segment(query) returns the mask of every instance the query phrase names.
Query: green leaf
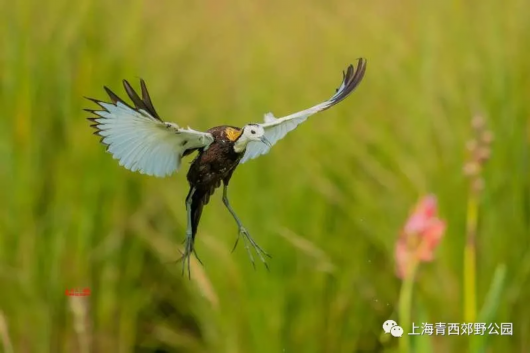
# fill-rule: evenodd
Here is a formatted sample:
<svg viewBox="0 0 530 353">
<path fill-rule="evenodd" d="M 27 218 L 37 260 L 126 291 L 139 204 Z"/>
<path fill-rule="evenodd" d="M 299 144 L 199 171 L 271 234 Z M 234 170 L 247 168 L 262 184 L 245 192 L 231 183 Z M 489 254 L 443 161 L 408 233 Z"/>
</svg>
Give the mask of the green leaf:
<svg viewBox="0 0 530 353">
<path fill-rule="evenodd" d="M 432 342 L 432 336 L 428 335 L 419 335 L 414 337 L 414 339 L 412 340 L 415 352 L 430 353 L 434 352 Z M 417 307 L 417 316 L 418 320 L 416 324 L 421 327 L 421 323 L 427 323 L 431 322 L 428 317 L 425 307 L 420 300 Z"/>
<path fill-rule="evenodd" d="M 478 316 L 478 322 L 483 323 L 491 323 L 495 317 L 498 309 L 499 304 L 501 301 L 502 290 L 503 290 L 506 277 L 506 264 L 499 264 L 495 270 L 490 288 Z M 486 334 L 484 335 L 473 335 L 470 344 L 470 352 L 477 353 L 485 353 L 489 336 Z"/>
</svg>

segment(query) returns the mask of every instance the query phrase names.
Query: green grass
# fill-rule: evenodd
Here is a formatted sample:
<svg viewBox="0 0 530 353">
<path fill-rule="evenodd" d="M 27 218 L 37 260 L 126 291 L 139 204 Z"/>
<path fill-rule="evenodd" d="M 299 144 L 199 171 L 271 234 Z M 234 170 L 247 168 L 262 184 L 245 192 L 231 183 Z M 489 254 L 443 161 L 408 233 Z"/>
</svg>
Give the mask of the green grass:
<svg viewBox="0 0 530 353">
<path fill-rule="evenodd" d="M 24 1 L 0 3 L 0 200 L 0 347 L 7 352 L 151 352 L 213 352 L 245 353 L 396 352 L 397 339 L 380 342 L 383 321 L 396 318 L 400 283 L 394 273 L 393 248 L 401 226 L 418 197 L 428 192 L 436 194 L 448 229 L 433 263 L 421 266 L 415 288 L 412 321 L 463 322 L 463 255 L 466 233 L 467 181 L 462 172 L 472 116 L 481 112 L 495 135 L 492 156 L 484 172 L 486 187 L 481 198 L 477 239 L 477 310 L 479 316 L 498 266 L 503 266 L 503 289 L 489 296 L 487 317 L 493 322 L 514 322 L 514 336 L 488 337 L 486 352 L 527 352 L 530 348 L 530 239 L 530 175 L 528 167 L 530 100 L 530 14 L 526 0 L 426 2 L 412 1 L 260 2 L 106 1 Z M 272 255 L 270 274 L 258 263 L 254 271 L 241 244 L 230 254 L 238 230 L 217 193 L 205 210 L 196 241 L 204 268 L 193 262 L 191 282 L 181 276 L 181 266 L 167 263 L 177 258 L 185 229 L 186 171 L 164 180 L 134 174 L 118 166 L 93 134 L 82 108 L 92 107 L 82 96 L 104 98 L 103 84 L 122 95 L 121 79 L 145 78 L 160 116 L 199 130 L 226 123 L 237 125 L 260 120 L 269 110 L 279 117 L 310 106 L 328 97 L 341 79 L 341 70 L 360 56 L 368 58 L 367 76 L 356 92 L 340 105 L 309 120 L 275 146 L 270 154 L 239 167 L 231 184 L 231 203 L 258 243 Z M 466 337 L 434 337 L 435 352 L 468 352 Z M 70 301 L 63 292 L 70 287 L 91 287 L 89 301 Z"/>
</svg>

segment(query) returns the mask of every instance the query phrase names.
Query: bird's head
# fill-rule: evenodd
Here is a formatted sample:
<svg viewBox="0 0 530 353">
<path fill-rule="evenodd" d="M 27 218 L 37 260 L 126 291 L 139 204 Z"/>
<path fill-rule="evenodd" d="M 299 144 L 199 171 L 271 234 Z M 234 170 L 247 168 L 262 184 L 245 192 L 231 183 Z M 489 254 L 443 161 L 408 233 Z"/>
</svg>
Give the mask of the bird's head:
<svg viewBox="0 0 530 353">
<path fill-rule="evenodd" d="M 248 124 L 243 127 L 243 132 L 241 138 L 243 138 L 249 141 L 263 141 L 265 133 L 265 130 L 260 125 L 256 124 Z"/>
<path fill-rule="evenodd" d="M 272 145 L 269 141 L 265 136 L 265 131 L 261 125 L 257 124 L 248 124 L 243 127 L 241 136 L 238 139 L 234 147 L 237 152 L 242 152 L 246 147 L 248 143 L 253 141 L 257 142 L 261 142 L 265 144 L 270 147 Z"/>
</svg>

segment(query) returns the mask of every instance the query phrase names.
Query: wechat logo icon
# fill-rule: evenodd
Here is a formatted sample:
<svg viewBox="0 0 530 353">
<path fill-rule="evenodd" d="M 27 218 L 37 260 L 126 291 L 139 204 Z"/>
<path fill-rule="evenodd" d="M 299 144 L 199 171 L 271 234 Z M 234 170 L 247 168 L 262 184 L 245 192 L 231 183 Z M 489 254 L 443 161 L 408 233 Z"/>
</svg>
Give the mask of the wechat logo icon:
<svg viewBox="0 0 530 353">
<path fill-rule="evenodd" d="M 403 330 L 395 321 L 391 320 L 388 320 L 383 323 L 383 329 L 386 334 L 390 334 L 394 337 L 400 337 L 402 336 L 404 331 Z"/>
</svg>

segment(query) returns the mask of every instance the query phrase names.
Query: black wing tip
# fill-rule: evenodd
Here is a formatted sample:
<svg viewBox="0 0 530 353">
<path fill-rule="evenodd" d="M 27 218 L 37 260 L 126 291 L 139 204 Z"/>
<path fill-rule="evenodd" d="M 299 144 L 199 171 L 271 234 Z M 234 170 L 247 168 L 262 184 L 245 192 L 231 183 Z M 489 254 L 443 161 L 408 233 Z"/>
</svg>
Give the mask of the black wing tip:
<svg viewBox="0 0 530 353">
<path fill-rule="evenodd" d="M 152 103 L 144 80 L 140 77 L 140 84 L 141 88 L 142 98 L 139 97 L 139 96 L 127 80 L 123 80 L 123 84 L 126 92 L 129 97 L 135 106 L 136 110 L 140 110 L 140 109 L 144 110 L 157 120 L 162 121 L 158 115 Z"/>
<path fill-rule="evenodd" d="M 93 102 L 98 105 L 101 109 L 98 110 L 89 108 L 83 108 L 82 110 L 91 114 L 95 115 L 95 117 L 87 117 L 86 119 L 94 123 L 98 123 L 97 122 L 96 120 L 101 118 L 101 117 L 100 113 L 103 111 L 107 111 L 105 107 L 102 106 L 102 102 L 98 100 L 88 97 L 83 97 Z"/>
<path fill-rule="evenodd" d="M 328 108 L 338 103 L 343 100 L 352 93 L 362 80 L 365 74 L 367 60 L 361 57 L 357 59 L 357 64 L 355 68 L 353 64 L 351 64 L 347 67 L 346 71 L 343 71 L 343 80 L 341 84 L 342 89 L 337 88 L 335 96 L 330 100 L 330 105 Z"/>
<path fill-rule="evenodd" d="M 134 91 L 130 83 L 125 79 L 124 80 L 123 78 L 122 83 L 126 91 L 130 90 Z"/>
<path fill-rule="evenodd" d="M 152 103 L 144 80 L 140 77 L 140 82 L 142 94 L 142 100 L 138 95 L 127 80 L 123 79 L 123 85 L 127 94 L 133 103 L 134 104 L 134 108 L 126 102 L 105 85 L 103 88 L 111 100 L 111 104 L 118 105 L 119 102 L 132 110 L 138 111 L 142 109 L 146 111 L 156 119 L 162 122 L 162 120 L 157 113 Z M 97 99 L 85 96 L 82 97 L 96 104 L 104 111 L 109 111 L 102 104 L 108 103 Z M 96 110 L 90 109 L 82 109 L 84 110 L 98 115 Z"/>
<path fill-rule="evenodd" d="M 155 109 L 151 99 L 150 96 L 146 83 L 141 77 L 140 79 L 140 83 L 142 96 L 142 100 L 150 113 L 151 114 L 157 119 L 161 121 L 162 121 Z"/>
<path fill-rule="evenodd" d="M 98 105 L 103 111 L 107 111 L 105 107 L 101 104 L 105 103 L 97 99 L 85 96 L 82 97 Z M 89 109 L 84 109 L 82 110 L 89 111 L 91 110 L 95 112 L 95 110 Z"/>
<path fill-rule="evenodd" d="M 116 105 L 119 103 L 120 103 L 126 106 L 131 109 L 134 109 L 122 99 L 110 89 L 106 86 L 103 86 L 104 89 L 114 105 Z"/>
</svg>

